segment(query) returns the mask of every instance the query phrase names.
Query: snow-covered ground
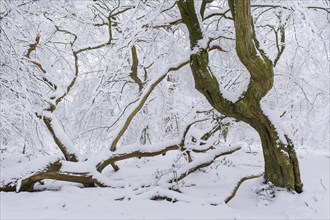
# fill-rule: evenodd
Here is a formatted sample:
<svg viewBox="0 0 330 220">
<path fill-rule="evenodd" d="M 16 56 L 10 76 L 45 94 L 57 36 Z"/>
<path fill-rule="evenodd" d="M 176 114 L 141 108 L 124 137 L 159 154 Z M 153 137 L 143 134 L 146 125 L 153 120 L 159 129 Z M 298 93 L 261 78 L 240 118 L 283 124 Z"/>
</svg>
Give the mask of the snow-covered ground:
<svg viewBox="0 0 330 220">
<path fill-rule="evenodd" d="M 262 178 L 245 181 L 242 185 L 234 198 L 227 205 L 223 201 L 230 194 L 237 181 L 242 177 L 262 172 L 263 168 L 262 155 L 259 149 L 252 149 L 244 148 L 238 152 L 228 156 L 220 158 L 208 168 L 196 172 L 187 178 L 178 186 L 184 195 L 180 201 L 173 203 L 166 201 L 154 201 L 144 198 L 146 193 L 136 196 L 133 190 L 136 185 L 153 177 L 168 166 L 175 153 L 160 157 L 149 159 L 135 159 L 118 164 L 122 169 L 114 174 L 111 170 L 106 171 L 113 179 L 123 183 L 127 183 L 125 187 L 120 189 L 106 188 L 93 188 L 83 189 L 78 185 L 49 181 L 43 187 L 48 186 L 49 190 L 38 192 L 9 193 L 1 192 L 1 219 L 329 219 L 329 152 L 302 150 L 298 151 L 304 190 L 303 194 L 297 194 L 274 188 L 268 185 L 262 185 Z M 12 165 L 13 158 L 2 160 L 1 169 Z"/>
</svg>

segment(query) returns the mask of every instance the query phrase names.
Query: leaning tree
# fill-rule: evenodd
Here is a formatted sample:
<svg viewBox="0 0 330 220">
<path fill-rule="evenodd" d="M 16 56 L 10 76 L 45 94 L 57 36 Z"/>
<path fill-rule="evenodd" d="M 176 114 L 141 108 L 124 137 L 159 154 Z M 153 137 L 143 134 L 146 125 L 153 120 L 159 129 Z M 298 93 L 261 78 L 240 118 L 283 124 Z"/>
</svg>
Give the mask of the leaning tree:
<svg viewBox="0 0 330 220">
<path fill-rule="evenodd" d="M 292 141 L 284 132 L 281 127 L 276 127 L 276 122 L 271 122 L 271 115 L 267 115 L 267 110 L 262 107 L 260 102 L 265 95 L 272 89 L 274 76 L 273 63 L 260 47 L 254 31 L 253 20 L 251 14 L 251 1 L 229 1 L 230 10 L 235 23 L 236 43 L 236 48 L 237 54 L 240 60 L 249 72 L 251 77 L 247 90 L 242 94 L 238 100 L 234 103 L 226 99 L 221 93 L 218 82 L 208 66 L 209 56 L 206 46 L 204 37 L 199 17 L 204 13 L 205 7 L 201 9 L 200 13 L 196 12 L 193 0 L 184 1 L 182 0 L 178 3 L 183 23 L 188 27 L 191 49 L 197 51 L 190 58 L 190 66 L 194 77 L 196 89 L 203 94 L 211 105 L 218 111 L 224 115 L 247 123 L 257 131 L 260 137 L 262 143 L 265 165 L 265 180 L 271 182 L 277 186 L 293 189 L 298 192 L 302 192 L 302 183 L 300 177 L 299 165 Z"/>
</svg>

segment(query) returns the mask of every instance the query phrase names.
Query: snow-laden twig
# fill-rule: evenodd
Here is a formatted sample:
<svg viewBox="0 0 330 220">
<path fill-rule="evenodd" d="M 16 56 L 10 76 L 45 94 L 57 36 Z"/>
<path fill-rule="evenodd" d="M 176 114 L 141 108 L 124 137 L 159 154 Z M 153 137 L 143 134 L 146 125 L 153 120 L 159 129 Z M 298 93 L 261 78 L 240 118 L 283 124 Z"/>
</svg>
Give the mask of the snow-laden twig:
<svg viewBox="0 0 330 220">
<path fill-rule="evenodd" d="M 169 182 L 179 181 L 181 180 L 190 174 L 194 172 L 199 169 L 206 167 L 210 165 L 218 158 L 225 155 L 231 154 L 241 149 L 241 147 L 230 147 L 226 148 L 220 148 L 209 151 L 205 157 L 203 158 L 197 159 L 190 163 L 185 167 L 182 168 L 177 171 L 177 178 L 175 179 L 170 179 Z"/>
</svg>

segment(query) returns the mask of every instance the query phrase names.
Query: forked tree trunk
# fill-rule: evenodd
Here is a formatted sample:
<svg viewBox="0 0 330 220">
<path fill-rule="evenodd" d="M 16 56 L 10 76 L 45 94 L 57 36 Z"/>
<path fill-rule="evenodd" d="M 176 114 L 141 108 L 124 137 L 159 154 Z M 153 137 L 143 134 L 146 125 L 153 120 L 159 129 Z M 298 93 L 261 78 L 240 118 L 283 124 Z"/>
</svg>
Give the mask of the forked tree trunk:
<svg viewBox="0 0 330 220">
<path fill-rule="evenodd" d="M 303 184 L 300 179 L 299 165 L 292 141 L 285 135 L 285 140 L 281 140 L 277 131 L 272 123 L 262 110 L 260 106 L 260 101 L 269 91 L 272 88 L 274 75 L 272 63 L 261 49 L 260 49 L 254 33 L 251 12 L 250 0 L 245 0 L 229 1 L 229 3 L 235 23 L 236 39 L 236 47 L 237 53 L 241 61 L 250 73 L 251 79 L 247 90 L 237 102 L 233 103 L 227 100 L 222 96 L 217 79 L 212 73 L 208 66 L 209 59 L 207 50 L 201 45 L 199 45 L 199 41 L 203 39 L 203 34 L 201 30 L 201 25 L 196 13 L 198 13 L 194 6 L 194 0 L 180 0 L 178 3 L 183 23 L 188 27 L 191 49 L 193 50 L 198 48 L 198 52 L 191 55 L 190 64 L 195 83 L 195 88 L 204 95 L 210 104 L 219 112 L 228 117 L 232 117 L 239 121 L 244 121 L 253 127 L 258 133 L 261 139 L 265 164 L 265 180 L 272 183 L 276 186 L 283 187 L 301 193 Z"/>
</svg>

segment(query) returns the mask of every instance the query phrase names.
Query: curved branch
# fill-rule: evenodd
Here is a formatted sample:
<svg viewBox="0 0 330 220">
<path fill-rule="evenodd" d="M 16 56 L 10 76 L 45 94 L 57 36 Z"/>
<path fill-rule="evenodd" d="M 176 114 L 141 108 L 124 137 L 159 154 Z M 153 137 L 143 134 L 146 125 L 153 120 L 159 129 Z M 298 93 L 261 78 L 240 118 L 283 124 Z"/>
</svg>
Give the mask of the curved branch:
<svg viewBox="0 0 330 220">
<path fill-rule="evenodd" d="M 35 42 L 31 44 L 29 44 L 29 47 L 25 55 L 24 56 L 25 59 L 33 64 L 44 74 L 48 73 L 47 72 L 40 62 L 38 62 L 34 60 L 32 60 L 30 56 L 33 51 L 35 51 L 40 41 L 40 35 L 38 34 L 35 39 Z M 55 83 L 51 82 L 44 76 L 42 78 L 42 82 L 43 82 L 47 85 L 52 89 L 56 90 L 57 89 L 57 85 Z M 36 77 L 37 79 L 41 81 L 40 79 Z"/>
<path fill-rule="evenodd" d="M 225 200 L 226 205 L 236 194 L 239 188 L 244 181 L 252 179 L 261 177 L 264 174 L 262 173 L 263 174 L 253 175 L 241 178 L 238 182 L 234 189 L 233 190 L 230 196 L 228 196 Z"/>
<path fill-rule="evenodd" d="M 202 119 L 194 121 L 187 126 L 183 134 L 183 136 L 181 140 L 180 146 L 182 146 L 183 148 L 185 140 L 188 133 L 191 127 L 192 126 L 197 123 L 207 121 L 205 120 L 209 120 L 207 117 L 206 119 Z"/>
<path fill-rule="evenodd" d="M 306 8 L 310 9 L 319 10 L 323 10 L 330 14 L 330 8 L 326 8 L 315 6 L 310 6 Z"/>
<path fill-rule="evenodd" d="M 65 92 L 60 97 L 56 99 L 56 105 L 62 101 L 64 97 L 68 94 L 73 87 L 78 77 L 79 72 L 78 59 L 78 53 L 74 52 L 73 51 L 74 61 L 74 65 L 75 69 L 74 76 L 70 83 L 67 87 Z"/>
<path fill-rule="evenodd" d="M 141 91 L 143 87 L 143 83 L 139 77 L 138 76 L 138 68 L 139 62 L 135 45 L 131 47 L 132 59 L 132 63 L 130 76 L 133 80 L 138 86 L 140 91 Z"/>
<path fill-rule="evenodd" d="M 177 150 L 179 149 L 179 145 L 172 145 L 170 146 L 169 146 L 160 150 L 150 150 L 149 148 L 149 151 L 145 149 L 141 150 L 137 150 L 129 153 L 125 153 L 115 154 L 111 156 L 107 159 L 97 165 L 97 170 L 100 172 L 107 166 L 116 162 L 127 159 L 133 158 L 148 157 L 152 157 L 165 154 L 169 151 L 173 150 Z"/>
<path fill-rule="evenodd" d="M 162 23 L 156 24 L 158 23 L 154 24 L 148 24 L 141 26 L 144 28 L 157 28 L 155 29 L 164 28 L 166 30 L 172 29 L 170 28 L 173 26 L 178 25 L 182 23 L 182 20 L 180 19 L 175 19 L 175 20 Z"/>
<path fill-rule="evenodd" d="M 220 16 L 226 19 L 233 20 L 233 19 L 232 17 L 228 17 L 226 14 L 231 10 L 229 9 L 223 12 L 217 12 L 211 13 L 205 16 L 203 19 L 204 20 L 211 18 L 214 16 Z"/>
</svg>

